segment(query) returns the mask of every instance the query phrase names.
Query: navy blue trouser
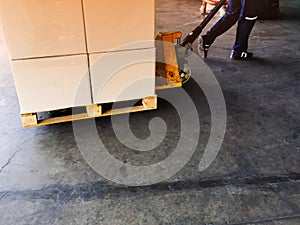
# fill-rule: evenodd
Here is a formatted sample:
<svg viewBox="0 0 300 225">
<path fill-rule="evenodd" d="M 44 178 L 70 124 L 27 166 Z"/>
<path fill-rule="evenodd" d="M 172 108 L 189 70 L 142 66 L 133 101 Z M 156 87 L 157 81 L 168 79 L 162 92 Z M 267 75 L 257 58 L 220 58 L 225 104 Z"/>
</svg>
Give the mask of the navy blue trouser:
<svg viewBox="0 0 300 225">
<path fill-rule="evenodd" d="M 233 50 L 240 52 L 246 51 L 248 47 L 248 42 L 249 36 L 254 25 L 257 17 L 253 15 L 255 4 L 253 4 L 252 0 L 228 0 L 228 12 L 207 32 L 206 36 L 206 40 L 208 40 L 209 44 L 212 44 L 215 39 L 222 34 L 228 30 L 238 21 L 238 25 L 237 30 L 235 43 L 233 47 Z M 247 4 L 247 1 L 251 2 L 251 4 Z"/>
</svg>

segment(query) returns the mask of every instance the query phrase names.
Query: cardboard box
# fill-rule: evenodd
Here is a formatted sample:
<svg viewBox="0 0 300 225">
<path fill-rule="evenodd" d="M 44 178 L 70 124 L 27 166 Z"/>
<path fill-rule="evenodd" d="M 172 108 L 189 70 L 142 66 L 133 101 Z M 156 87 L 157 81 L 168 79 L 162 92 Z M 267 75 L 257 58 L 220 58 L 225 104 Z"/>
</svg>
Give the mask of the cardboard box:
<svg viewBox="0 0 300 225">
<path fill-rule="evenodd" d="M 0 0 L 0 12 L 4 34 L 11 59 L 12 69 L 22 114 L 56 110 L 72 107 L 85 106 L 92 104 L 137 99 L 155 95 L 155 45 L 154 41 L 155 29 L 155 0 L 130 0 L 126 1 L 120 0 Z M 90 61 L 88 66 L 88 56 Z"/>
<path fill-rule="evenodd" d="M 8 48 L 9 54 L 12 59 L 29 58 L 65 55 L 85 53 L 86 51 L 86 47 L 84 25 L 81 0 L 0 0 L 1 20 L 6 41 Z"/>
<path fill-rule="evenodd" d="M 27 113 L 48 111 L 60 109 L 77 106 L 85 106 L 91 104 L 91 93 L 87 55 L 83 55 L 62 57 L 57 57 L 36 59 L 20 60 L 15 60 L 11 63 L 20 106 L 22 114 Z"/>
<path fill-rule="evenodd" d="M 83 0 L 87 37 L 88 53 L 97 53 L 110 51 L 120 50 L 136 49 L 154 47 L 155 27 L 155 1 L 153 0 L 95 0 Z M 128 46 L 126 45 L 132 42 L 136 43 Z"/>
<path fill-rule="evenodd" d="M 113 52 L 98 54 L 90 54 L 90 72 L 93 98 L 95 103 L 102 103 L 113 102 L 136 99 L 155 95 L 155 50 L 153 47 L 152 49 L 134 50 L 129 51 Z"/>
</svg>

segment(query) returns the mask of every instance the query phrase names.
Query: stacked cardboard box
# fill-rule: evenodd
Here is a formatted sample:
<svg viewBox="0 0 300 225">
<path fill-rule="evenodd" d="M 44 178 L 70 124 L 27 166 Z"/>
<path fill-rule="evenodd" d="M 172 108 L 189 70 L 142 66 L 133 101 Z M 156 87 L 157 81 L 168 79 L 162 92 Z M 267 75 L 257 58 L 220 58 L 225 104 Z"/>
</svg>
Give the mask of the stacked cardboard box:
<svg viewBox="0 0 300 225">
<path fill-rule="evenodd" d="M 22 114 L 26 113 L 39 112 L 100 103 L 134 99 L 154 95 L 155 85 L 155 57 L 154 42 L 148 41 L 154 39 L 154 21 L 155 15 L 154 0 L 131 0 L 125 1 L 119 0 L 0 0 L 1 20 L 11 62 L 16 87 Z M 122 95 L 118 95 L 129 86 L 131 90 Z M 133 83 L 138 83 L 138 85 L 130 85 Z"/>
</svg>

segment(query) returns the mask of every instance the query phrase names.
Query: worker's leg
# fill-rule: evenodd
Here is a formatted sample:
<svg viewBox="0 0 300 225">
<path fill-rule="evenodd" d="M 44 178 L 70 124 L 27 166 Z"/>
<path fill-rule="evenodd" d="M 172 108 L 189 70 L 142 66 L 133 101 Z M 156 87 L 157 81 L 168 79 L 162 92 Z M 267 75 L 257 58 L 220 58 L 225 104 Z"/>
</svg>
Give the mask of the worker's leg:
<svg viewBox="0 0 300 225">
<path fill-rule="evenodd" d="M 237 30 L 235 43 L 233 47 L 233 50 L 230 57 L 232 59 L 243 59 L 252 58 L 253 54 L 249 52 L 247 52 L 248 46 L 248 40 L 257 18 L 258 13 L 259 1 L 257 0 L 256 1 L 252 0 L 242 0 L 242 5 L 241 16 L 239 20 Z"/>
<path fill-rule="evenodd" d="M 228 12 L 206 33 L 207 34 L 202 36 L 205 43 L 210 45 L 211 44 L 212 44 L 215 39 L 222 34 L 232 27 L 237 21 L 240 16 L 241 8 L 241 0 L 229 0 L 228 5 Z"/>
<path fill-rule="evenodd" d="M 248 42 L 249 36 L 252 30 L 255 23 L 256 19 L 255 17 L 244 17 L 246 18 L 242 18 L 239 20 L 237 30 L 235 43 L 232 49 L 238 52 L 246 52 L 248 48 Z"/>
</svg>

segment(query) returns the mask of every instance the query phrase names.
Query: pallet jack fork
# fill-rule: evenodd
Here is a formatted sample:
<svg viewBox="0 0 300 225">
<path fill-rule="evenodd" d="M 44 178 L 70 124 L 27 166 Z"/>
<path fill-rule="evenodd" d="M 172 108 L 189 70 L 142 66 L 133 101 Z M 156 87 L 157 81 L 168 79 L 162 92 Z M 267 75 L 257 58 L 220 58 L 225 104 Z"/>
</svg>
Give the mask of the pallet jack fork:
<svg viewBox="0 0 300 225">
<path fill-rule="evenodd" d="M 190 68 L 186 59 L 186 51 L 192 51 L 193 51 L 192 45 L 199 36 L 205 27 L 211 20 L 219 10 L 226 2 L 226 0 L 220 0 L 218 3 L 205 18 L 202 22 L 181 41 L 182 36 L 182 32 L 178 31 L 174 32 L 159 32 L 156 37 L 157 60 L 156 67 L 156 76 L 164 78 L 168 82 L 171 87 L 181 86 L 189 80 L 191 76 L 191 72 Z M 180 51 L 184 48 L 187 50 L 185 51 Z M 164 84 L 167 88 L 169 84 Z M 161 84 L 157 84 L 157 87 L 161 85 Z"/>
</svg>

